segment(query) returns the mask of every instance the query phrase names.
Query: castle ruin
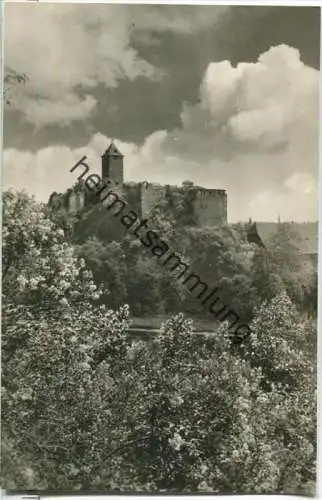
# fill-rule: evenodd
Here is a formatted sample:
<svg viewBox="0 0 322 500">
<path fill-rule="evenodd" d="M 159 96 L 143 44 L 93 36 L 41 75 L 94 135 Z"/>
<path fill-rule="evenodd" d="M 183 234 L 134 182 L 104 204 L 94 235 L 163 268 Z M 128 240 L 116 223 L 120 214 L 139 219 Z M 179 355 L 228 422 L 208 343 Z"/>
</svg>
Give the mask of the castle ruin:
<svg viewBox="0 0 322 500">
<path fill-rule="evenodd" d="M 124 157 L 113 142 L 112 142 L 101 158 L 101 176 L 102 180 L 110 180 L 113 186 L 117 186 L 122 193 L 122 197 L 127 200 L 130 206 L 135 209 L 140 217 L 147 217 L 153 209 L 172 199 L 177 195 L 181 195 L 183 199 L 189 199 L 191 214 L 191 225 L 201 228 L 202 227 L 221 226 L 227 224 L 227 191 L 220 189 L 208 189 L 195 185 L 191 182 L 187 181 L 180 186 L 168 185 L 163 185 L 147 182 L 132 182 L 128 183 L 124 182 Z M 87 200 L 86 193 L 83 189 L 79 189 L 73 189 L 67 191 L 64 196 L 64 204 L 69 213 L 74 214 L 86 208 L 91 202 Z M 56 192 L 50 196 L 49 204 L 54 205 L 55 197 L 59 196 Z"/>
</svg>

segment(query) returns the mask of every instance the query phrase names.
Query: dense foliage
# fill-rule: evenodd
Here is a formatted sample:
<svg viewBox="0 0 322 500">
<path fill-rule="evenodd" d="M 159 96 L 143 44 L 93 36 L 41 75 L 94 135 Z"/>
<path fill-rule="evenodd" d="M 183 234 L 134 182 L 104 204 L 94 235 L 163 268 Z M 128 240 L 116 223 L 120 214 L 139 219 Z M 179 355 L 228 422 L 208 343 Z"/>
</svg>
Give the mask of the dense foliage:
<svg viewBox="0 0 322 500">
<path fill-rule="evenodd" d="M 129 235 L 120 243 L 93 238 L 76 247 L 64 237 L 64 233 L 45 208 L 24 194 L 7 192 L 4 196 L 3 238 L 2 413 L 2 484 L 5 488 L 104 491 L 162 491 L 232 493 L 313 493 L 315 477 L 315 346 L 316 324 L 297 309 L 286 292 L 289 276 L 285 275 L 279 289 L 264 299 L 257 296 L 253 271 L 258 253 L 253 254 L 238 230 L 212 231 L 188 230 L 186 236 L 190 242 L 190 259 L 195 258 L 198 271 L 220 281 L 229 296 L 239 286 L 235 299 L 240 308 L 248 308 L 245 286 L 257 307 L 250 311 L 252 335 L 243 346 L 231 346 L 226 324 L 222 324 L 215 335 L 202 336 L 195 333 L 192 321 L 180 313 L 166 320 L 155 342 L 131 342 L 127 333 L 132 305 L 137 314 L 149 312 L 157 301 L 165 311 L 184 309 L 188 300 L 180 286 L 166 275 Z"/>
<path fill-rule="evenodd" d="M 267 248 L 263 249 L 247 242 L 245 225 L 226 226 L 218 228 L 196 228 L 176 221 L 174 214 L 181 220 L 182 200 L 178 208 L 168 215 L 169 209 L 162 213 L 161 207 L 155 207 L 149 219 L 149 228 L 153 228 L 168 244 L 172 251 L 179 253 L 184 261 L 189 263 L 191 272 L 197 273 L 210 289 L 219 288 L 222 301 L 236 310 L 245 322 L 252 319 L 254 308 L 264 300 L 273 299 L 280 291 L 285 291 L 297 307 L 311 315 L 316 315 L 317 278 L 315 269 L 303 256 L 294 244 L 294 236 L 288 226 L 281 224 L 276 234 L 267 244 Z M 90 269 L 94 272 L 97 283 L 102 283 L 114 292 L 102 300 L 107 306 L 114 307 L 123 305 L 125 298 L 135 316 L 169 313 L 180 311 L 205 317 L 209 314 L 201 301 L 197 301 L 187 288 L 150 253 L 131 232 L 123 231 L 122 238 L 118 237 L 122 226 L 117 218 L 108 216 L 103 207 L 97 207 L 84 217 L 74 236 L 78 254 L 85 259 Z M 114 225 L 118 226 L 118 234 L 114 230 Z M 146 293 L 148 285 L 151 293 Z M 115 244 L 114 237 L 120 242 Z"/>
</svg>

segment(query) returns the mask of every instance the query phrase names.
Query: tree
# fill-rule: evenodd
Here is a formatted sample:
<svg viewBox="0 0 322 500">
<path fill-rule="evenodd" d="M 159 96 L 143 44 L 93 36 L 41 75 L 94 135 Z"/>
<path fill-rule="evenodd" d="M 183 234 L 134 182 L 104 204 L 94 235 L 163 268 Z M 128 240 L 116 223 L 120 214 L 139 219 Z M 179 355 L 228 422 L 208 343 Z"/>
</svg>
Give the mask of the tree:
<svg viewBox="0 0 322 500">
<path fill-rule="evenodd" d="M 112 308 L 116 308 L 127 302 L 127 292 L 126 283 L 127 267 L 124 253 L 120 242 L 113 241 L 110 243 L 105 243 L 94 237 L 87 240 L 84 244 L 79 246 L 77 250 L 78 255 L 83 257 L 89 268 L 92 272 L 96 284 L 101 283 L 106 291 L 99 300 Z"/>
<path fill-rule="evenodd" d="M 184 250 L 184 254 L 190 262 L 191 268 L 206 282 L 210 289 L 218 288 L 221 292 L 218 292 L 224 303 L 235 309 L 245 321 L 250 319 L 252 310 L 257 300 L 252 282 L 251 265 L 251 254 L 249 244 L 245 243 L 238 232 L 228 227 L 220 228 L 195 228 L 187 230 L 182 236 L 181 245 Z M 205 315 L 205 307 L 193 298 L 189 296 L 186 303 L 187 310 L 193 310 Z"/>
<path fill-rule="evenodd" d="M 291 304 L 287 299 L 284 304 L 279 304 L 277 300 L 259 311 L 252 328 L 255 332 L 253 351 L 259 356 L 268 355 L 266 341 L 275 325 L 279 325 L 280 342 L 275 342 L 275 360 L 280 359 L 275 374 L 283 372 L 282 383 L 272 382 L 272 374 L 266 370 L 263 360 L 256 364 L 250 355 L 246 359 L 231 353 L 227 329 L 223 324 L 215 337 L 201 338 L 194 334 L 192 324 L 180 315 L 165 323 L 154 352 L 147 353 L 146 347 L 136 349 L 134 357 L 136 361 L 136 374 L 132 391 L 139 395 L 135 404 L 128 409 L 134 435 L 133 447 L 125 450 L 124 460 L 133 467 L 133 479 L 136 484 L 148 485 L 150 491 L 171 491 L 190 492 L 203 491 L 218 493 L 293 493 L 303 491 L 314 481 L 315 465 L 315 428 L 314 376 L 311 368 L 312 358 L 303 347 L 304 340 L 289 346 L 286 354 L 285 347 L 289 340 L 289 329 L 302 329 L 300 319 L 291 313 L 290 319 L 286 322 L 286 308 Z M 286 379 L 292 378 L 295 369 L 295 360 L 302 357 L 298 380 L 289 387 L 285 385 Z M 287 353 L 294 361 L 288 364 Z M 285 324 L 280 325 L 282 316 Z M 264 337 L 261 342 L 260 331 Z"/>
<path fill-rule="evenodd" d="M 4 85 L 4 100 L 5 104 L 9 105 L 13 104 L 9 96 L 10 92 L 10 90 L 14 88 L 17 84 L 24 84 L 28 81 L 28 77 L 25 73 L 20 73 L 10 68 L 5 68 Z"/>
<path fill-rule="evenodd" d="M 99 298 L 101 291 L 94 283 L 92 274 L 85 266 L 84 260 L 77 258 L 71 245 L 65 241 L 64 230 L 56 226 L 47 215 L 45 207 L 23 192 L 16 193 L 8 191 L 3 194 L 3 288 L 3 297 L 5 302 L 30 305 L 38 310 L 44 308 L 52 310 L 62 305 L 66 306 L 84 299 L 95 300 Z"/>
<path fill-rule="evenodd" d="M 86 268 L 84 260 L 77 258 L 73 248 L 64 241 L 63 231 L 48 218 L 45 207 L 24 193 L 8 192 L 3 195 L 3 262 L 2 359 L 3 363 L 2 382 L 3 389 L 2 402 L 3 463 L 9 464 L 2 468 L 3 485 L 13 488 L 87 488 L 102 458 L 114 453 L 114 449 L 126 436 L 120 423 L 121 416 L 116 408 L 111 419 L 111 434 L 108 422 L 115 389 L 118 398 L 124 395 L 112 381 L 118 380 L 127 349 L 128 306 L 115 311 L 93 307 L 101 292 L 93 282 L 91 272 Z M 105 434 L 101 439 L 100 428 L 105 426 Z"/>
<path fill-rule="evenodd" d="M 166 322 L 155 344 L 140 343 L 130 346 L 126 334 L 128 312 L 126 308 L 117 312 L 89 309 L 67 313 L 58 321 L 29 319 L 28 328 L 32 333 L 27 344 L 4 362 L 3 428 L 8 450 L 14 445 L 17 465 L 24 463 L 19 476 L 17 470 L 9 471 L 4 484 L 10 479 L 21 488 L 26 485 L 26 463 L 29 469 L 29 484 L 36 488 L 40 481 L 48 488 L 124 491 L 175 492 L 251 493 L 290 492 L 290 485 L 296 484 L 296 492 L 314 480 L 314 402 L 312 380 L 305 370 L 309 363 L 302 363 L 298 382 L 286 390 L 285 384 L 268 383 L 272 375 L 254 363 L 252 356 L 246 359 L 232 354 L 226 326 L 222 325 L 215 336 L 202 338 L 194 333 L 192 322 L 179 315 Z M 260 341 L 262 311 L 252 325 L 255 332 L 253 349 L 259 351 L 259 359 L 267 344 Z M 4 322 L 7 337 L 17 330 L 25 330 L 27 324 L 21 324 L 15 311 L 15 323 L 6 316 Z M 284 340 L 275 346 L 282 356 L 290 327 L 297 328 L 293 317 L 278 332 Z M 269 313 L 266 320 L 264 336 L 268 337 L 274 324 L 274 318 L 268 324 Z M 276 304 L 271 304 L 270 311 L 275 314 Z M 302 351 L 296 355 L 306 356 L 306 351 Z M 277 323 L 285 313 L 277 315 Z M 285 357 L 284 369 L 289 370 Z M 291 363 L 290 376 L 295 371 Z"/>
<path fill-rule="evenodd" d="M 131 270 L 127 278 L 127 285 L 129 300 L 129 304 L 135 316 L 140 316 L 148 314 L 159 314 L 164 312 L 164 305 L 163 298 L 161 295 L 161 271 L 163 270 L 158 269 L 158 262 L 155 262 L 151 256 L 140 255 L 137 260 L 134 266 L 130 268 Z M 141 247 L 140 249 L 141 253 L 143 250 Z"/>
<path fill-rule="evenodd" d="M 277 232 L 266 243 L 265 248 L 256 249 L 253 259 L 252 271 L 253 275 L 253 282 L 258 296 L 263 300 L 271 299 L 280 292 L 284 290 L 292 300 L 296 304 L 303 309 L 311 308 L 308 303 L 314 289 L 315 273 L 314 269 L 300 251 L 298 245 L 293 242 L 299 242 L 301 235 L 295 232 L 291 225 L 287 224 L 279 224 Z M 312 300 L 312 308 L 314 308 L 314 300 Z"/>
<path fill-rule="evenodd" d="M 2 483 L 5 488 L 151 492 L 276 493 L 299 493 L 311 490 L 315 474 L 315 371 L 312 342 L 316 335 L 316 325 L 304 319 L 284 292 L 259 307 L 251 324 L 252 335 L 248 340 L 247 350 L 232 350 L 227 324 L 221 324 L 215 335 L 201 336 L 195 333 L 192 321 L 179 314 L 164 323 L 155 343 L 131 343 L 127 335 L 129 324 L 129 308 L 126 304 L 114 311 L 96 303 L 98 289 L 86 264 L 63 238 L 63 233 L 47 215 L 44 207 L 22 193 L 6 192 L 4 196 L 3 236 L 4 284 L 2 339 L 2 426 L 3 452 Z M 141 297 L 145 296 L 144 308 L 152 306 L 153 299 L 159 301 L 158 293 L 163 283 L 159 275 L 154 279 L 154 263 L 149 256 L 151 268 L 147 268 L 143 259 L 133 271 L 140 271 Z M 94 272 L 101 272 L 105 251 L 109 252 L 107 267 L 119 256 L 126 261 L 122 246 L 115 244 L 106 247 L 95 239 L 86 246 Z M 238 254 L 227 254 L 224 236 L 218 235 L 213 239 L 204 238 L 217 258 L 219 269 L 243 269 Z M 133 264 L 138 254 L 137 242 L 127 239 L 127 245 L 134 245 Z"/>
<path fill-rule="evenodd" d="M 121 391 L 117 381 L 124 368 L 122 364 L 128 341 L 126 335 L 128 310 L 125 306 L 115 313 L 104 309 L 95 310 L 87 303 L 84 309 L 73 307 L 56 318 L 44 313 L 36 316 L 25 307 L 6 309 L 3 320 L 3 344 L 2 349 L 3 363 L 2 430 L 6 445 L 2 459 L 4 464 L 9 459 L 9 463 L 16 462 L 21 467 L 4 471 L 3 485 L 14 484 L 16 488 L 26 489 L 26 468 L 29 472 L 29 483 L 32 488 L 69 489 L 87 489 L 92 486 L 96 476 L 104 463 L 108 468 L 108 458 L 127 437 L 122 404 L 120 398 L 124 397 L 124 385 Z M 11 347 L 14 340 L 24 338 L 13 351 Z"/>
<path fill-rule="evenodd" d="M 260 405 L 255 407 L 259 425 L 265 427 L 275 449 L 276 462 L 279 472 L 279 477 L 277 486 L 280 491 L 295 493 L 312 491 L 312 484 L 315 480 L 316 430 L 316 323 L 304 319 L 297 311 L 294 305 L 286 294 L 283 292 L 269 302 L 264 302 L 258 309 L 251 326 L 252 331 L 251 346 L 246 357 L 253 366 L 260 368 L 262 375 L 261 386 L 264 390 L 266 404 L 270 405 L 270 409 L 265 410 Z M 264 419 L 266 424 L 261 423 Z"/>
</svg>

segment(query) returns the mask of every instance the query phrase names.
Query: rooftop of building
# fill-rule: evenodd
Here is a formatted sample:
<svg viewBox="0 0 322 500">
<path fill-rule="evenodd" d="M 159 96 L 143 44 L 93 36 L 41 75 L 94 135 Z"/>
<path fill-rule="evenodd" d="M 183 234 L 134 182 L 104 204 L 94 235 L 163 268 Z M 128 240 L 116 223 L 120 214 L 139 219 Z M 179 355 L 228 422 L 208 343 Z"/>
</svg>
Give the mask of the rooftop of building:
<svg viewBox="0 0 322 500">
<path fill-rule="evenodd" d="M 291 228 L 294 232 L 295 237 L 294 240 L 302 254 L 318 254 L 318 222 L 267 222 L 255 221 L 252 226 L 252 230 L 256 231 L 261 240 L 264 244 L 276 234 L 278 229 L 278 224 L 284 224 Z"/>
<path fill-rule="evenodd" d="M 119 150 L 116 146 L 113 141 L 111 143 L 105 152 L 102 156 L 102 157 L 109 156 L 115 157 L 119 157 L 123 158 L 124 156 Z"/>
</svg>

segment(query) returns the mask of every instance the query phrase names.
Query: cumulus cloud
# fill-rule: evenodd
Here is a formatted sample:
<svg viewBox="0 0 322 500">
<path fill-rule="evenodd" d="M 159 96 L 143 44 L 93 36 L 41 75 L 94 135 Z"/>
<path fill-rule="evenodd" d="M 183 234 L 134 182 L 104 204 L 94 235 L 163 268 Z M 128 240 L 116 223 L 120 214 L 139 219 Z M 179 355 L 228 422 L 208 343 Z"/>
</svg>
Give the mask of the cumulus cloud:
<svg viewBox="0 0 322 500">
<path fill-rule="evenodd" d="M 302 63 L 298 50 L 286 45 L 280 45 L 259 56 L 257 63 L 240 63 L 234 68 L 228 60 L 208 65 L 200 90 L 200 104 L 186 108 L 182 115 L 184 130 L 191 129 L 196 125 L 203 127 L 203 132 L 207 135 L 212 134 L 215 146 L 229 140 L 229 151 L 233 147 L 235 151 L 249 149 L 270 150 L 293 139 L 299 125 L 303 127 L 304 123 L 310 127 L 307 133 L 316 139 L 317 131 L 317 114 L 318 72 Z"/>
<path fill-rule="evenodd" d="M 147 62 L 139 57 L 130 44 L 132 20 L 125 6 L 111 5 L 107 7 L 102 5 L 93 6 L 65 4 L 8 4 L 5 13 L 5 64 L 16 71 L 27 73 L 30 81 L 23 88 L 22 96 L 14 101 L 14 106 L 24 112 L 28 121 L 39 126 L 48 123 L 60 122 L 60 112 L 63 122 L 87 118 L 95 108 L 96 102 L 92 96 L 88 95 L 81 97 L 78 92 L 80 87 L 88 91 L 100 84 L 110 88 L 115 87 L 120 79 L 125 78 L 132 80 L 141 75 L 151 78 L 157 77 L 158 71 Z"/>
<path fill-rule="evenodd" d="M 280 44 L 259 55 L 256 63 L 240 63 L 235 67 L 228 61 L 209 63 L 200 87 L 200 102 L 192 106 L 185 105 L 181 116 L 182 128 L 169 133 L 162 145 L 164 158 L 171 157 L 173 161 L 162 164 L 165 178 L 172 175 L 173 164 L 176 164 L 176 177 L 187 178 L 206 186 L 224 188 L 229 192 L 229 209 L 231 218 L 263 217 L 265 221 L 275 216 L 274 204 L 280 192 L 280 213 L 299 220 L 317 218 L 317 198 L 313 191 L 312 185 L 316 186 L 318 165 L 318 71 L 303 64 L 298 49 Z M 158 175 L 159 164 L 151 163 L 151 169 Z M 302 183 L 306 187 L 303 192 L 292 189 Z M 260 209 L 257 200 L 262 200 Z"/>
<path fill-rule="evenodd" d="M 140 56 L 133 47 L 132 39 L 133 35 L 149 38 L 149 32 L 173 31 L 187 34 L 217 23 L 230 11 L 228 7 L 210 7 L 201 10 L 190 6 L 150 6 L 65 4 L 23 4 L 12 3 L 5 6 L 5 65 L 17 71 L 25 73 L 30 77 L 28 83 L 20 90 L 13 100 L 13 106 L 24 114 L 24 118 L 30 123 L 38 127 L 56 122 L 63 126 L 75 120 L 81 120 L 91 117 L 98 103 L 90 92 L 100 85 L 109 88 L 115 88 L 122 79 L 133 80 L 140 76 L 150 79 L 161 79 L 163 74 L 162 68 L 156 68 Z"/>
<path fill-rule="evenodd" d="M 38 126 L 48 125 L 52 123 L 58 123 L 63 126 L 77 120 L 85 120 L 93 112 L 96 107 L 97 103 L 96 99 L 92 95 L 88 95 L 81 99 L 76 95 L 72 93 L 68 93 L 57 101 L 49 98 L 39 98 L 36 100 L 27 95 L 23 95 L 15 101 L 15 107 L 23 110 L 26 120 Z"/>
<path fill-rule="evenodd" d="M 197 184 L 211 188 L 228 189 L 228 213 L 230 221 L 253 219 L 262 220 L 276 220 L 278 215 L 284 220 L 313 220 L 317 218 L 318 120 L 318 72 L 304 65 L 297 50 L 284 45 L 272 48 L 260 56 L 256 63 L 240 63 L 234 68 L 228 60 L 209 64 L 200 86 L 200 102 L 193 106 L 185 106 L 181 113 L 182 127 L 172 131 L 156 131 L 147 138 L 141 146 L 115 141 L 125 156 L 125 178 L 129 181 L 147 180 L 156 182 L 179 184 L 188 178 Z M 86 147 L 74 151 L 60 146 L 48 148 L 45 156 L 41 151 L 34 155 L 13 150 L 6 150 L 4 156 L 4 176 L 5 186 L 28 187 L 45 198 L 52 192 L 66 189 L 72 182 L 69 170 L 83 155 L 87 155 L 93 170 L 99 173 L 100 156 L 108 145 L 109 138 L 97 133 Z"/>
</svg>

